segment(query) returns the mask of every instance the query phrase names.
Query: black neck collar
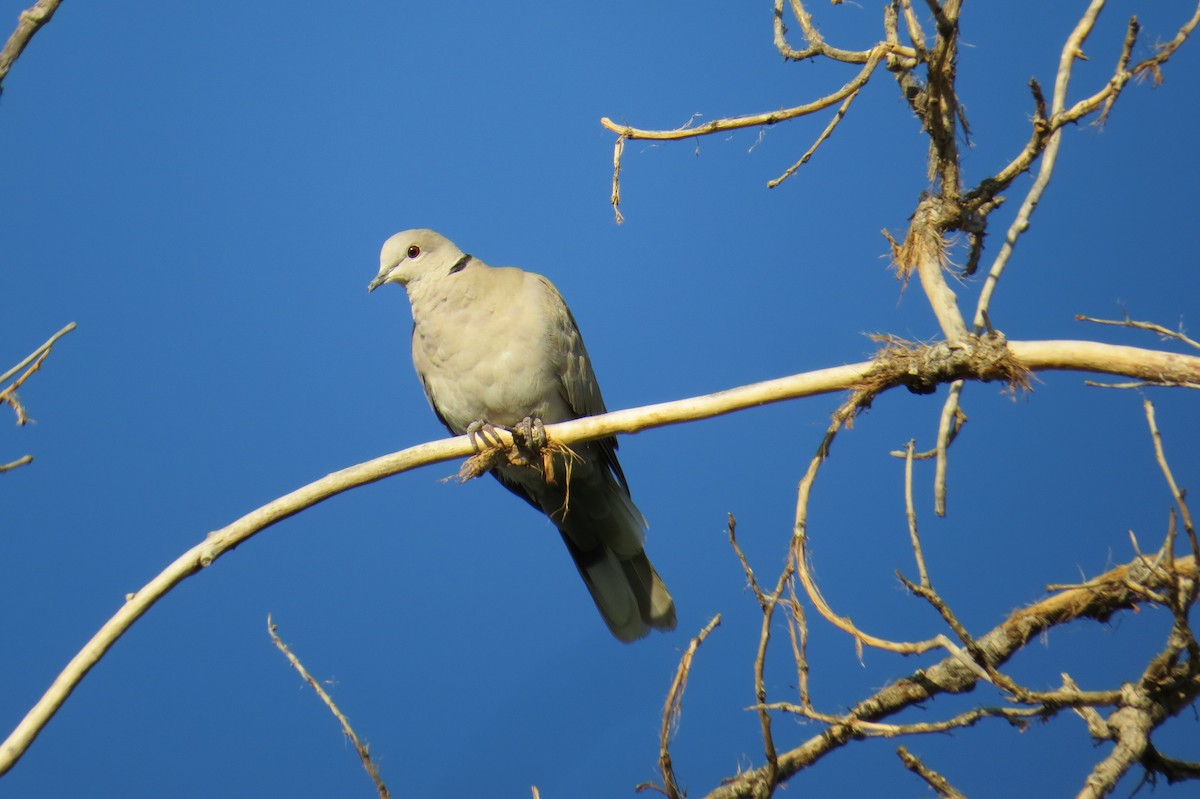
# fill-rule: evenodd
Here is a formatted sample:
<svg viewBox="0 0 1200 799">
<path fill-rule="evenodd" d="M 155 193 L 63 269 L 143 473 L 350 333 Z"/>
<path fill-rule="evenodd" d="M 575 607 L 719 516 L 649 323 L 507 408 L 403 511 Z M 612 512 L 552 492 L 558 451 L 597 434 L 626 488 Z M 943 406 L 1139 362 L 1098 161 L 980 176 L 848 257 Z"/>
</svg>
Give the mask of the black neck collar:
<svg viewBox="0 0 1200 799">
<path fill-rule="evenodd" d="M 452 266 L 449 271 L 449 274 L 454 274 L 463 270 L 472 258 L 471 254 L 463 254 Z"/>
</svg>

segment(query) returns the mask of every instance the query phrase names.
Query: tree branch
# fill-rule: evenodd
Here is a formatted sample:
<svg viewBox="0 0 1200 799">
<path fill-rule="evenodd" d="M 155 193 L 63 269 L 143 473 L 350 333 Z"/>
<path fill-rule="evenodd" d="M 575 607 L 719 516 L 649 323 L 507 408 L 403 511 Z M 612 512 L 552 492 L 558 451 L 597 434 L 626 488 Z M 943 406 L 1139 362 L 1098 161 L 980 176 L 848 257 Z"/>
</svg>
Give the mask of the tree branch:
<svg viewBox="0 0 1200 799">
<path fill-rule="evenodd" d="M 959 693 L 970 690 L 980 678 L 956 656 L 948 656 L 932 666 L 919 670 L 893 683 L 860 702 L 824 730 L 800 745 L 779 755 L 777 771 L 769 775 L 766 767 L 745 771 L 708 793 L 708 799 L 750 799 L 757 797 L 770 776 L 772 785 L 787 779 L 857 737 L 862 722 L 876 722 L 923 703 L 942 693 Z M 1085 618 L 1105 620 L 1120 610 L 1132 608 L 1148 601 L 1144 594 L 1130 587 L 1134 584 L 1156 589 L 1168 588 L 1174 578 L 1161 570 L 1152 569 L 1139 557 L 1081 585 L 1063 591 L 1031 606 L 1015 611 L 1003 623 L 976 641 L 990 668 L 998 668 L 1029 642 L 1054 627 Z M 1176 560 L 1177 577 L 1189 582 L 1196 581 L 1198 574 L 1196 559 L 1189 557 Z M 1047 701 L 1048 713 L 1055 706 Z"/>
<path fill-rule="evenodd" d="M 269 635 L 275 645 L 284 655 L 291 665 L 314 691 L 339 722 L 343 731 L 354 747 L 364 768 L 372 780 L 380 799 L 389 799 L 390 793 L 369 753 L 369 747 L 362 743 L 347 719 L 330 696 L 310 674 L 299 659 L 281 639 L 277 633 L 277 627 L 268 613 L 267 626 Z"/>
<path fill-rule="evenodd" d="M 418 445 L 334 472 L 258 508 L 225 527 L 208 534 L 203 541 L 187 551 L 128 599 L 69 663 L 0 747 L 0 776 L 12 768 L 90 670 L 137 620 L 177 585 L 261 531 L 337 494 L 416 468 L 473 454 L 469 439 L 466 435 Z M 877 360 L 819 370 L 735 388 L 708 395 L 624 410 L 546 426 L 546 436 L 564 445 L 716 416 L 769 403 L 851 389 L 875 395 L 900 385 L 927 393 L 940 382 L 976 375 L 985 380 L 1002 379 L 992 360 L 973 365 L 970 345 L 951 350 L 943 345 L 911 349 L 886 348 Z M 1120 374 L 1147 380 L 1159 379 L 1200 381 L 1200 357 L 1080 341 L 1048 341 L 1044 342 L 1009 342 L 1006 351 L 1026 370 L 1067 369 Z M 513 445 L 510 433 L 497 431 L 504 447 Z"/>
<path fill-rule="evenodd" d="M 35 5 L 21 12 L 16 29 L 0 51 L 0 92 L 3 92 L 3 82 L 11 67 L 19 57 L 33 37 L 42 27 L 48 23 L 60 5 L 61 0 L 38 0 Z"/>
</svg>

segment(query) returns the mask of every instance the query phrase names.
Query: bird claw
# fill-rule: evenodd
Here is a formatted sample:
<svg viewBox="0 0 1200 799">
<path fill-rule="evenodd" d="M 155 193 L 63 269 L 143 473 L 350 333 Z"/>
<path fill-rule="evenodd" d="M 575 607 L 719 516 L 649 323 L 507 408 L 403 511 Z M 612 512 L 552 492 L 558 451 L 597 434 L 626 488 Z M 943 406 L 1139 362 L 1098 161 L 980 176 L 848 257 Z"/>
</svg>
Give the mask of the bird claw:
<svg viewBox="0 0 1200 799">
<path fill-rule="evenodd" d="M 519 440 L 519 444 L 535 453 L 541 450 L 548 444 L 543 422 L 540 418 L 526 416 L 522 421 L 512 428 L 507 428 L 514 438 Z"/>
<path fill-rule="evenodd" d="M 486 420 L 480 419 L 470 423 L 466 430 L 466 434 L 476 455 L 483 450 L 500 446 L 502 442 L 494 426 Z M 483 446 L 479 445 L 482 440 Z"/>
</svg>

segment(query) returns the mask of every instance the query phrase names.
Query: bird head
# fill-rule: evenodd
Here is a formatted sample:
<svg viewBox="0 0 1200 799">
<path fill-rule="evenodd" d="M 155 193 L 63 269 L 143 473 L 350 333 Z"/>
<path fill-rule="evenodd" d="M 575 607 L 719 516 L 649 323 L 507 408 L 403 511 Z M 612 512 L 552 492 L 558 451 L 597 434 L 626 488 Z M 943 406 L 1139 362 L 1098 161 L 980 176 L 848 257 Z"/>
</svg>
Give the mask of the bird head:
<svg viewBox="0 0 1200 799">
<path fill-rule="evenodd" d="M 372 291 L 385 283 L 398 283 L 405 287 L 427 275 L 448 275 L 462 269 L 472 257 L 463 253 L 455 244 L 436 232 L 428 229 L 412 229 L 395 234 L 384 243 L 381 251 L 379 272 L 369 285 L 367 290 Z"/>
</svg>

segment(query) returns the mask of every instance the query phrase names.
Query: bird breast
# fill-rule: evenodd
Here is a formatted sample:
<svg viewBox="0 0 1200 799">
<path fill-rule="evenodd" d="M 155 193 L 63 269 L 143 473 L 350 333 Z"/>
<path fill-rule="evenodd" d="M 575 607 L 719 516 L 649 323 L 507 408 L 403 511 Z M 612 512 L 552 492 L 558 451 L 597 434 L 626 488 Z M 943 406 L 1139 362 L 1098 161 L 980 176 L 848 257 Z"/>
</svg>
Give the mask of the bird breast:
<svg viewBox="0 0 1200 799">
<path fill-rule="evenodd" d="M 471 422 L 482 419 L 498 425 L 514 425 L 530 415 L 549 423 L 573 417 L 562 396 L 560 367 L 550 344 L 543 302 L 527 281 L 506 278 L 500 291 L 485 288 L 485 276 L 461 275 L 478 279 L 456 283 L 454 274 L 441 281 L 448 291 L 428 292 L 428 296 L 412 296 L 414 321 L 413 360 L 432 406 L 455 432 L 462 434 Z"/>
</svg>

